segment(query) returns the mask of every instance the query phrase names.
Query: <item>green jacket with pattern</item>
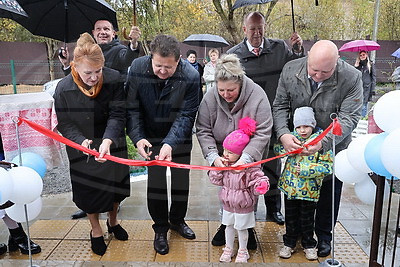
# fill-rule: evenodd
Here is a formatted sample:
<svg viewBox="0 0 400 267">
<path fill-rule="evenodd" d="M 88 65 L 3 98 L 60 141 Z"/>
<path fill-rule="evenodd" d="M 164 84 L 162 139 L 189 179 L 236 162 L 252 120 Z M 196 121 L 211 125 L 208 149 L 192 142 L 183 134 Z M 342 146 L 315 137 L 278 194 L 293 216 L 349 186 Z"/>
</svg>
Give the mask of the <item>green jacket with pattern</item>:
<svg viewBox="0 0 400 267">
<path fill-rule="evenodd" d="M 278 181 L 278 188 L 286 195 L 289 200 L 297 199 L 302 200 L 317 202 L 319 198 L 321 185 L 324 177 L 332 173 L 333 157 L 332 150 L 329 150 L 324 153 L 316 152 L 315 154 L 307 156 L 297 154 L 288 156 L 285 165 L 284 169 Z M 304 143 L 318 136 L 322 131 L 320 128 L 318 131 L 312 134 L 309 138 L 305 139 L 299 136 L 296 131 L 291 133 L 300 141 Z M 286 152 L 282 144 L 274 144 L 274 151 L 276 155 L 280 155 L 286 153 Z M 296 167 L 296 166 L 300 165 L 300 173 Z"/>
</svg>

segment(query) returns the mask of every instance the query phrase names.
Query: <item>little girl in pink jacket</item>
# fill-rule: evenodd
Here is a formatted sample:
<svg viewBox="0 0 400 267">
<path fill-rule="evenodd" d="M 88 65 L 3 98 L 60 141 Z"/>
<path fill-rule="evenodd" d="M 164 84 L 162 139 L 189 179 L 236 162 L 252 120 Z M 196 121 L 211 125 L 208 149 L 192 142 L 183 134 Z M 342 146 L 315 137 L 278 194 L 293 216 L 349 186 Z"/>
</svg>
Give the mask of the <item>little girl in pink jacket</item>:
<svg viewBox="0 0 400 267">
<path fill-rule="evenodd" d="M 239 248 L 235 262 L 247 262 L 250 256 L 247 250 L 248 230 L 246 229 L 255 227 L 255 221 L 254 208 L 256 201 L 256 195 L 265 194 L 269 188 L 268 178 L 264 174 L 259 166 L 249 168 L 239 171 L 209 171 L 209 177 L 211 182 L 216 185 L 221 186 L 219 197 L 223 205 L 222 224 L 226 225 L 225 233 L 226 245 L 220 258 L 220 262 L 230 262 L 234 254 L 233 248 L 236 229 L 238 233 Z M 227 136 L 223 143 L 224 151 L 223 153 L 225 165 L 228 166 L 234 164 L 240 157 L 243 150 L 250 141 L 250 136 L 254 134 L 256 127 L 256 122 L 247 117 L 239 120 L 239 129 L 234 131 Z"/>
</svg>

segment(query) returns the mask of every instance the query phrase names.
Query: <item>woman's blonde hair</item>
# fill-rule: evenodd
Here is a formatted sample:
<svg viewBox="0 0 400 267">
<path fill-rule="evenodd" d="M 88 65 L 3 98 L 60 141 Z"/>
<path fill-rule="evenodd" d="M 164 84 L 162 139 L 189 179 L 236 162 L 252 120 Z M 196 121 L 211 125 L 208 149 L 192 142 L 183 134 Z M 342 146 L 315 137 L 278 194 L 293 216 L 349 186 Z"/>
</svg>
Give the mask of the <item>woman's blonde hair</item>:
<svg viewBox="0 0 400 267">
<path fill-rule="evenodd" d="M 241 65 L 239 58 L 234 54 L 225 54 L 221 56 L 221 57 L 217 62 L 215 72 L 215 80 L 218 81 L 231 81 L 236 82 L 241 84 L 243 82 L 243 78 L 245 74 L 245 73 Z"/>
<path fill-rule="evenodd" d="M 211 58 L 211 53 L 216 53 L 219 57 L 219 53 L 218 49 L 214 48 L 213 48 L 209 50 L 208 54 Z"/>
<path fill-rule="evenodd" d="M 83 33 L 77 41 L 77 44 L 74 50 L 74 58 L 73 60 L 75 65 L 81 63 L 85 58 L 89 63 L 90 65 L 97 66 L 104 66 L 105 59 L 102 51 L 100 47 L 89 33 Z"/>
<path fill-rule="evenodd" d="M 363 53 L 361 52 L 366 53 L 367 65 L 368 71 L 370 74 L 371 70 L 371 61 L 367 52 L 368 51 L 361 51 L 359 52 L 354 65 L 357 69 L 358 68 L 360 64 L 360 54 Z"/>
</svg>

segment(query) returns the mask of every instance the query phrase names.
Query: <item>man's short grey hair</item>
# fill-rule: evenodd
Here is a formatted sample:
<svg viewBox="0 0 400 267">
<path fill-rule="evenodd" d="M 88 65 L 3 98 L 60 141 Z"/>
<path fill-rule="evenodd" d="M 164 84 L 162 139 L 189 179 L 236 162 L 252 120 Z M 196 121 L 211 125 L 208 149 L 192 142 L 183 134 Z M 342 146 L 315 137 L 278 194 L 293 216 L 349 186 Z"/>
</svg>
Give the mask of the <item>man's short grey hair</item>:
<svg viewBox="0 0 400 267">
<path fill-rule="evenodd" d="M 173 36 L 169 35 L 159 34 L 154 38 L 150 44 L 150 47 L 151 55 L 157 54 L 161 56 L 162 57 L 167 57 L 174 56 L 175 60 L 178 61 L 180 57 L 180 53 L 179 44 L 178 40 Z"/>
<path fill-rule="evenodd" d="M 231 81 L 239 83 L 242 83 L 245 73 L 240 62 L 239 58 L 234 54 L 225 54 L 221 56 L 221 57 L 217 62 L 215 72 L 215 80 L 218 81 Z"/>
<path fill-rule="evenodd" d="M 265 25 L 265 17 L 262 12 L 256 11 L 252 11 L 254 12 L 247 13 L 243 18 L 243 25 L 246 25 L 247 22 L 250 17 L 257 17 L 261 18 L 264 22 Z"/>
</svg>

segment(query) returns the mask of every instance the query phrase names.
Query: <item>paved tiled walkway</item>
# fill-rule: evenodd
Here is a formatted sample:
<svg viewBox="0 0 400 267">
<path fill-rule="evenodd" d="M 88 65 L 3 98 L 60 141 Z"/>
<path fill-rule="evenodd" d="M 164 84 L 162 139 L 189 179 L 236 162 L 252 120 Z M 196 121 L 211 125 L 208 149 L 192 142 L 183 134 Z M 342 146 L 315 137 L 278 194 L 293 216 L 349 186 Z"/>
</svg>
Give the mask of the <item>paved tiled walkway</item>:
<svg viewBox="0 0 400 267">
<path fill-rule="evenodd" d="M 70 220 L 70 216 L 76 209 L 69 193 L 49 196 L 43 196 L 43 209 L 38 219 L 31 223 L 31 237 L 43 247 L 42 253 L 34 256 L 34 263 L 44 266 L 148 266 L 159 265 L 182 266 L 203 266 L 218 265 L 218 259 L 222 248 L 210 246 L 210 241 L 218 225 L 219 217 L 218 213 L 219 205 L 217 194 L 217 187 L 209 182 L 205 171 L 191 171 L 191 183 L 188 212 L 186 217 L 189 225 L 193 228 L 197 236 L 196 240 L 185 240 L 174 233 L 170 233 L 170 253 L 164 256 L 156 254 L 152 246 L 153 234 L 151 227 L 152 223 L 148 214 L 146 204 L 146 181 L 138 179 L 131 183 L 132 192 L 130 197 L 123 202 L 119 216 L 122 225 L 127 229 L 130 236 L 129 241 L 122 242 L 108 237 L 109 246 L 106 254 L 102 257 L 95 255 L 90 251 L 89 231 L 89 222 L 85 219 L 77 220 Z M 336 251 L 335 256 L 346 266 L 367 266 L 371 231 L 373 206 L 362 204 L 354 194 L 353 186 L 347 184 L 344 188 L 338 223 L 336 229 Z M 315 266 L 322 260 L 311 262 L 306 260 L 300 247 L 290 260 L 280 259 L 277 255 L 282 243 L 282 235 L 284 231 L 284 227 L 265 221 L 265 209 L 262 198 L 258 206 L 256 231 L 259 244 L 258 249 L 252 252 L 250 261 L 255 265 L 266 263 L 270 266 Z M 0 257 L 0 266 L 28 266 L 27 256 L 22 255 L 17 252 Z M 205 165 L 198 144 L 195 144 L 192 156 L 192 163 L 198 165 Z M 4 226 L 0 231 L 0 240 L 4 242 L 9 236 Z M 107 219 L 103 213 L 100 219 Z"/>
</svg>

